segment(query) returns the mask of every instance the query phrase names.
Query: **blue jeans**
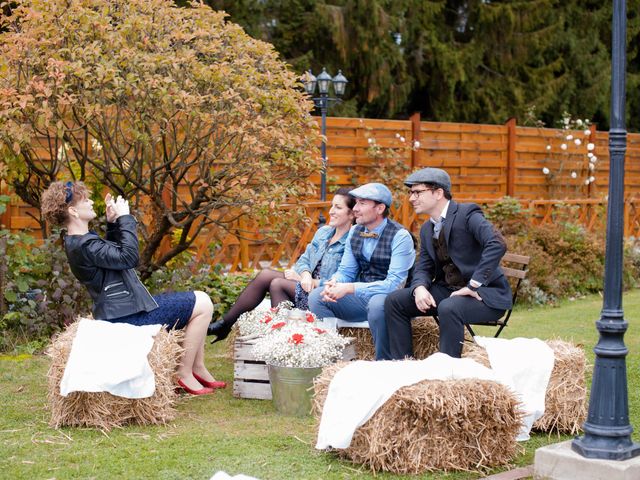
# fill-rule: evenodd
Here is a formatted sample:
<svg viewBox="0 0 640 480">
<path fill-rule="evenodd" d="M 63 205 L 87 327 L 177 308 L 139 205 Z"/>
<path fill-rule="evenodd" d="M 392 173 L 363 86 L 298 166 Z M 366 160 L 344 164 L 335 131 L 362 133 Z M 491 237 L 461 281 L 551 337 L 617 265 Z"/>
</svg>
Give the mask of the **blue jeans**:
<svg viewBox="0 0 640 480">
<path fill-rule="evenodd" d="M 367 303 L 353 294 L 346 295 L 336 302 L 323 302 L 321 294 L 325 287 L 318 287 L 309 293 L 309 308 L 318 318 L 337 317 L 348 322 L 357 322 L 368 321 L 375 346 L 376 360 L 387 360 L 391 359 L 389 340 L 384 312 L 384 304 L 387 294 L 380 294 L 372 296 Z"/>
</svg>

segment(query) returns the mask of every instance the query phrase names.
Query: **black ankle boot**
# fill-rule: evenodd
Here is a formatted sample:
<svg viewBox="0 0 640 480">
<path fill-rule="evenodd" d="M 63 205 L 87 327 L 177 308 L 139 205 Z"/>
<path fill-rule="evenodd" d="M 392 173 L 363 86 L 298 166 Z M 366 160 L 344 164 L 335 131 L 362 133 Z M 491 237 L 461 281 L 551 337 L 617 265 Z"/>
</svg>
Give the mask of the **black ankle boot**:
<svg viewBox="0 0 640 480">
<path fill-rule="evenodd" d="M 211 341 L 211 344 L 215 343 L 222 340 L 226 339 L 230 332 L 232 328 L 233 324 L 226 323 L 222 320 L 218 320 L 209 324 L 207 331 L 207 336 L 213 335 L 217 337 Z"/>
</svg>

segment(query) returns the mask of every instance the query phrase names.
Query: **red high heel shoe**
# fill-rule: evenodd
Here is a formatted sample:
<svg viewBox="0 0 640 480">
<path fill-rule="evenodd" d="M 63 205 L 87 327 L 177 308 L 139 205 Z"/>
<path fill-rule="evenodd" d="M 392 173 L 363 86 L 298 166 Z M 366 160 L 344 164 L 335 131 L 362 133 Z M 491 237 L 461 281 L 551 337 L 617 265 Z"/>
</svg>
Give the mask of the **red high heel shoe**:
<svg viewBox="0 0 640 480">
<path fill-rule="evenodd" d="M 193 375 L 196 379 L 200 383 L 204 386 L 213 389 L 219 389 L 226 388 L 227 385 L 226 382 L 218 381 L 207 381 L 205 380 L 194 372 L 193 371 Z"/>
<path fill-rule="evenodd" d="M 186 392 L 192 395 L 201 395 L 214 393 L 215 390 L 212 388 L 205 386 L 206 387 L 201 389 L 195 390 L 190 388 L 180 379 L 178 379 L 177 382 L 179 386 L 180 387 Z"/>
</svg>

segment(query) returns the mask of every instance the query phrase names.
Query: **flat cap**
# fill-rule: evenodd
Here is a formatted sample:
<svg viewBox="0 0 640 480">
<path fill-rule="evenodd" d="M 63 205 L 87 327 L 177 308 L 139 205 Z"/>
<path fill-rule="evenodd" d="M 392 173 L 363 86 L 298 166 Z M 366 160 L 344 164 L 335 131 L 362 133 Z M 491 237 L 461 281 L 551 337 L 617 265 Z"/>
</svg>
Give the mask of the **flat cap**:
<svg viewBox="0 0 640 480">
<path fill-rule="evenodd" d="M 447 192 L 451 192 L 451 180 L 449 174 L 444 170 L 438 168 L 426 167 L 413 173 L 405 179 L 404 184 L 409 187 L 416 184 L 425 183 L 435 184 Z"/>
<path fill-rule="evenodd" d="M 380 183 L 369 183 L 353 189 L 349 193 L 350 195 L 356 198 L 371 200 L 384 204 L 388 207 L 390 207 L 392 202 L 392 195 L 390 190 L 384 185 Z"/>
</svg>

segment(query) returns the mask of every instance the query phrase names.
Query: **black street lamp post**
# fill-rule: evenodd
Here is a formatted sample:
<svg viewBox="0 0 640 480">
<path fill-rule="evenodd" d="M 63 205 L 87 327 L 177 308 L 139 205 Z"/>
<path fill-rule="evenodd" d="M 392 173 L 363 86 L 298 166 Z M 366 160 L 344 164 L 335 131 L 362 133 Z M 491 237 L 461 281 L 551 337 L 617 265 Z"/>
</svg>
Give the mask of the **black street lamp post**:
<svg viewBox="0 0 640 480">
<path fill-rule="evenodd" d="M 572 449 L 584 457 L 611 460 L 625 460 L 640 455 L 640 445 L 631 441 L 632 427 L 629 422 L 627 374 L 625 359 L 628 352 L 623 339 L 628 323 L 623 319 L 622 300 L 624 172 L 626 146 L 625 103 L 626 27 L 626 0 L 614 0 L 612 35 L 611 127 L 609 134 L 610 169 L 606 241 L 604 297 L 601 319 L 595 323 L 601 337 L 593 350 L 596 354 L 587 422 L 583 424 L 584 436 L 572 440 Z"/>
<path fill-rule="evenodd" d="M 312 96 L 315 94 L 317 84 L 319 96 L 312 98 L 316 107 L 320 109 L 321 113 L 321 133 L 323 138 L 321 148 L 322 163 L 321 182 L 321 200 L 326 201 L 326 176 L 327 166 L 326 143 L 326 119 L 328 108 L 331 102 L 340 102 L 348 81 L 342 74 L 340 69 L 337 75 L 333 78 L 327 73 L 324 67 L 322 71 L 316 78 L 309 69 L 304 82 L 304 86 L 307 93 Z M 332 83 L 335 97 L 329 97 L 329 88 Z"/>
</svg>

